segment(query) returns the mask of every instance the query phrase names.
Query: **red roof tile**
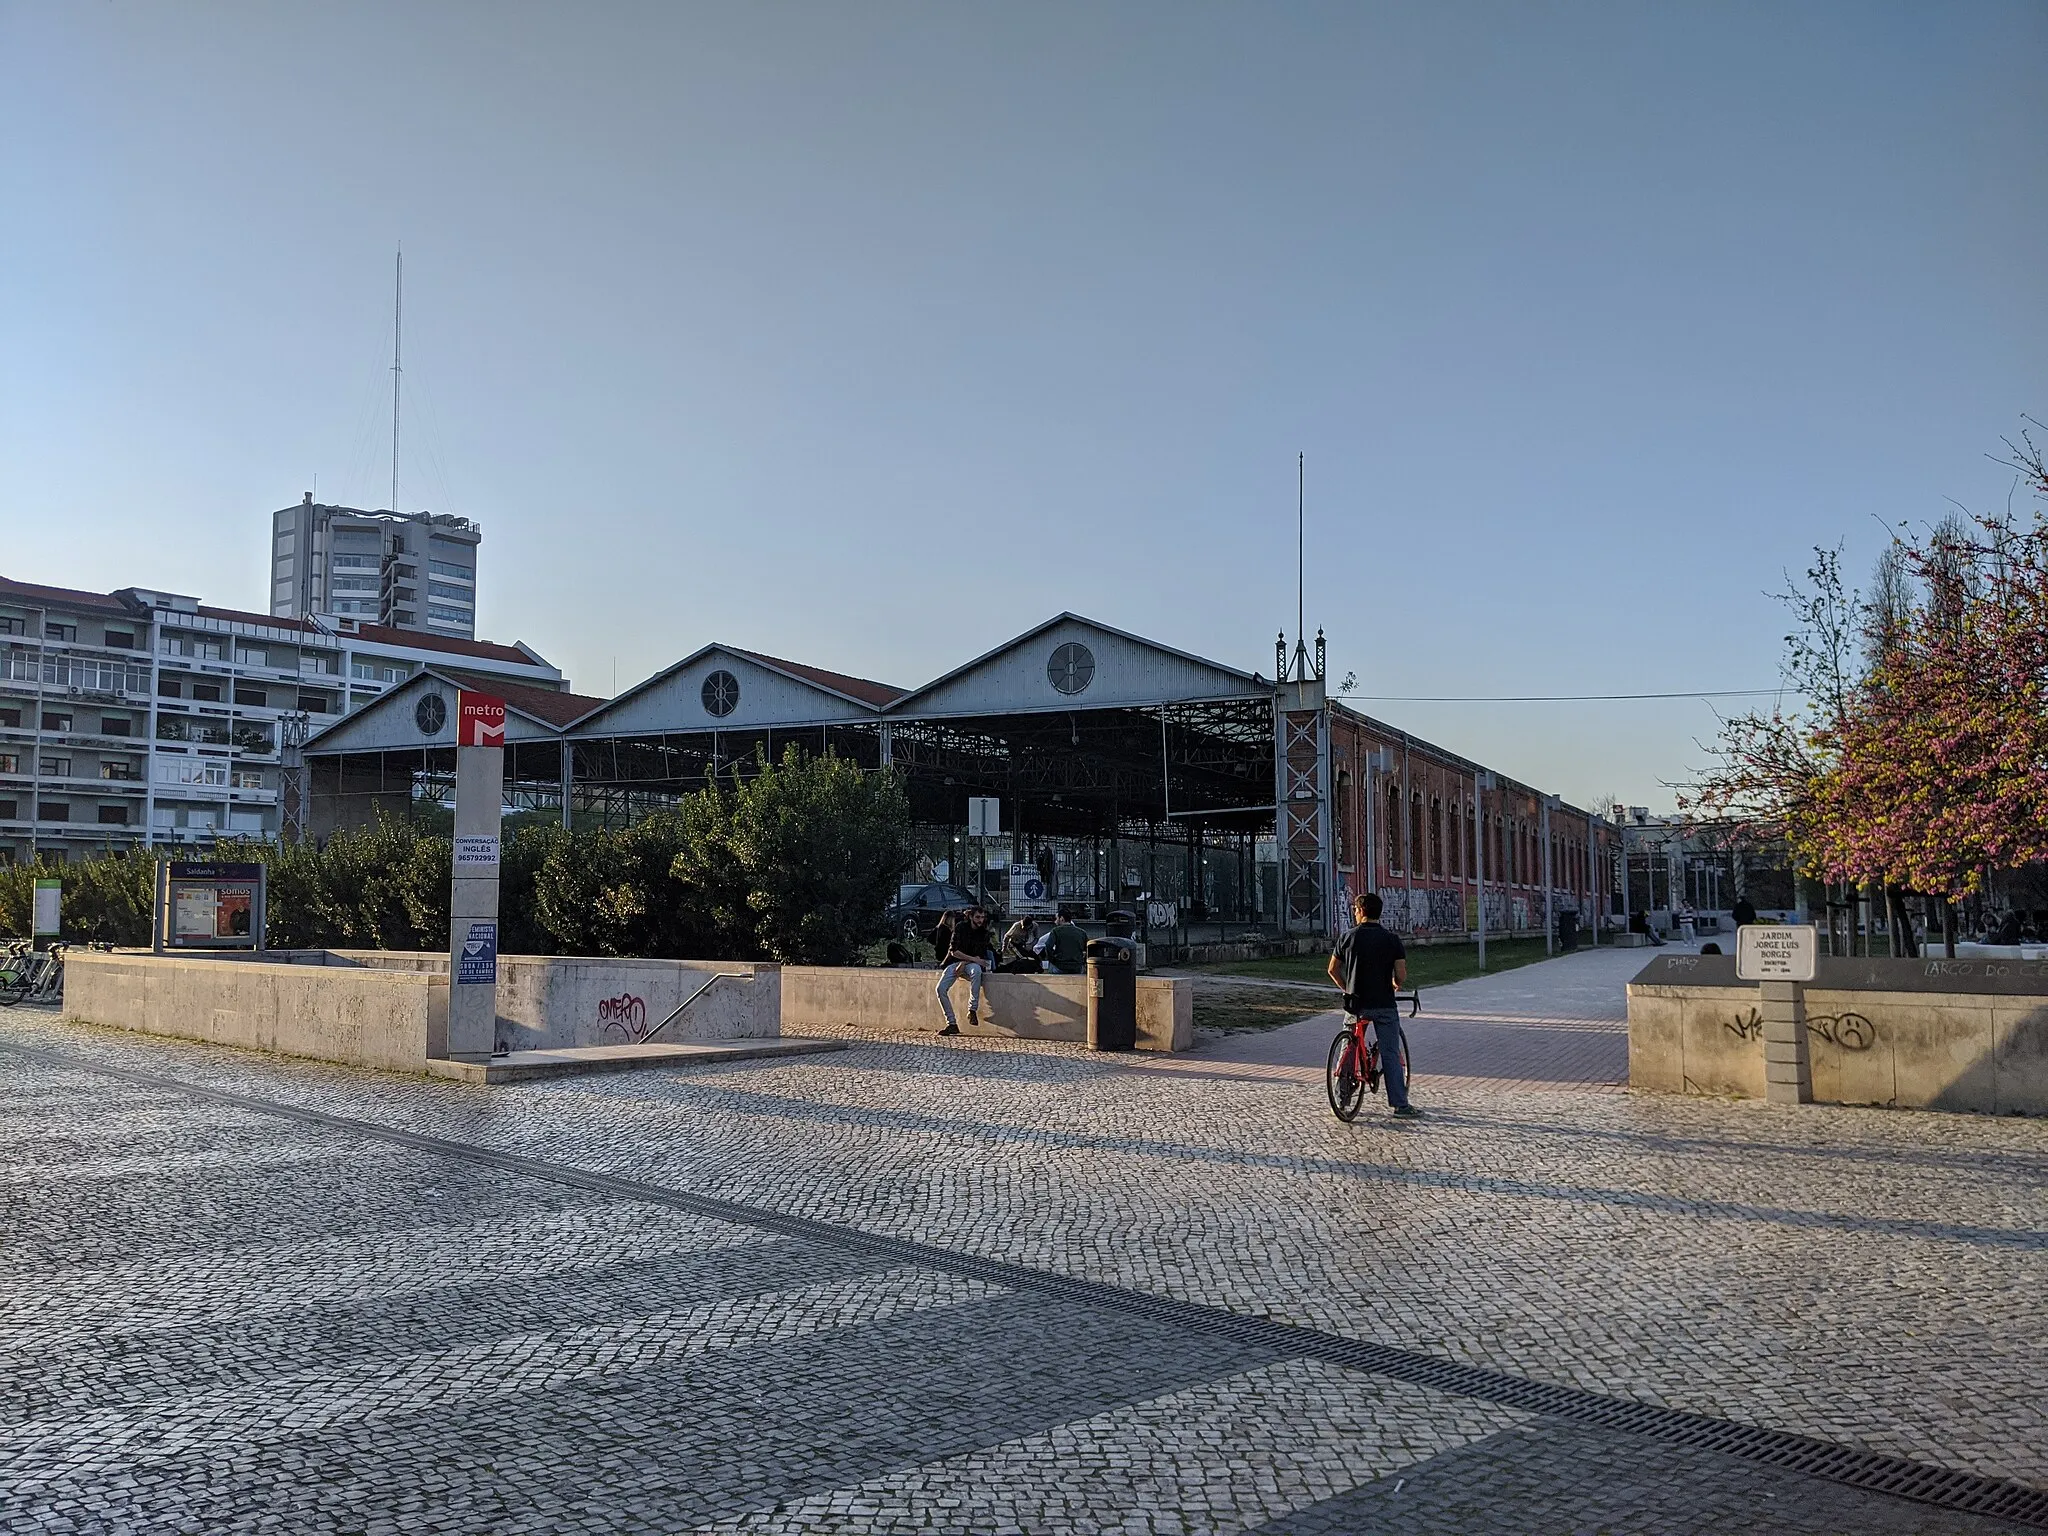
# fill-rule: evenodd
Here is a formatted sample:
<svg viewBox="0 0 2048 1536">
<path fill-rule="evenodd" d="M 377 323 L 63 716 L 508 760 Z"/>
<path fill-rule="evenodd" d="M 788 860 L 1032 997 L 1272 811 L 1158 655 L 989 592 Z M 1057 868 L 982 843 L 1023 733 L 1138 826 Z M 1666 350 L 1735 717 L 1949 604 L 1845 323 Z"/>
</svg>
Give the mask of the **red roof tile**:
<svg viewBox="0 0 2048 1536">
<path fill-rule="evenodd" d="M 365 639 L 381 643 L 490 659 L 521 665 L 545 665 L 512 646 L 364 623 L 354 632 Z"/>
<path fill-rule="evenodd" d="M 875 681 L 850 676 L 731 646 L 737 654 L 744 655 L 842 694 L 878 706 L 885 705 L 904 695 L 905 690 Z"/>
<path fill-rule="evenodd" d="M 467 672 L 437 665 L 431 670 L 462 685 L 504 700 L 508 706 L 557 726 L 565 726 L 608 701 L 603 699 L 510 682 L 495 676 Z"/>
<path fill-rule="evenodd" d="M 133 613 L 126 603 L 113 595 L 23 582 L 0 576 L 0 595 L 35 602 L 56 602 Z"/>
</svg>

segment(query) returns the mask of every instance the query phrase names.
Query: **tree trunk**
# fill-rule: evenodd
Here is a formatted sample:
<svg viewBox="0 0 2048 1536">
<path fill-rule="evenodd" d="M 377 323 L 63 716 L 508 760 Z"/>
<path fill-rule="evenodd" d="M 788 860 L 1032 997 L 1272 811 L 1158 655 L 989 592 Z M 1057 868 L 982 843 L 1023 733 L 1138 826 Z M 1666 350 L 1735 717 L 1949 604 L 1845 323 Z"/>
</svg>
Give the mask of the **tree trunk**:
<svg viewBox="0 0 2048 1536">
<path fill-rule="evenodd" d="M 1883 887 L 1890 932 L 1890 947 L 1892 957 L 1917 958 L 1920 952 L 1912 922 L 1907 910 L 1903 892 L 1887 884 Z"/>
<path fill-rule="evenodd" d="M 1941 901 L 1941 912 L 1944 944 L 1946 958 L 1954 959 L 1956 952 L 1957 917 L 1955 905 L 1952 900 L 1944 897 Z"/>
</svg>

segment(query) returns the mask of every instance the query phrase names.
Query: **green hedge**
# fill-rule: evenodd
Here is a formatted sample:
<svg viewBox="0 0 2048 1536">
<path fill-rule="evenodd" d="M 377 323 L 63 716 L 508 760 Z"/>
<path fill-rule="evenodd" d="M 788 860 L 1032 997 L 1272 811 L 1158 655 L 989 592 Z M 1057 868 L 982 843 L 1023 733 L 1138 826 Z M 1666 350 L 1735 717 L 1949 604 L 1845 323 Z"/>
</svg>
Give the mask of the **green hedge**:
<svg viewBox="0 0 2048 1536">
<path fill-rule="evenodd" d="M 884 913 L 912 856 L 907 798 L 897 775 L 867 773 L 843 758 L 809 756 L 793 746 L 778 764 L 763 763 L 624 828 L 571 831 L 548 825 L 517 826 L 505 835 L 501 853 L 500 948 L 504 952 L 780 960 L 793 963 L 847 964 L 882 931 Z M 273 947 L 443 950 L 448 946 L 451 842 L 442 832 L 411 820 L 385 817 L 372 827 L 336 832 L 316 846 L 221 840 L 210 858 L 268 865 L 268 941 Z M 149 943 L 156 860 L 170 852 L 120 852 L 62 866 L 64 937 L 129 946 Z M 0 867 L 0 932 L 20 936 L 30 930 L 33 868 Z"/>
</svg>

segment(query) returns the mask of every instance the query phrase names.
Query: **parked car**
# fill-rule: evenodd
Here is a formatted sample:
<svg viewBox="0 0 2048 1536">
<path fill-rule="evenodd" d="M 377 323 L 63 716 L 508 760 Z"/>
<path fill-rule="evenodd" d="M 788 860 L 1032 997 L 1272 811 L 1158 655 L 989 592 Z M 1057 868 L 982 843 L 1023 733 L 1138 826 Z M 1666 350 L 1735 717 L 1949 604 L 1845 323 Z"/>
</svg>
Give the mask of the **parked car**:
<svg viewBox="0 0 2048 1536">
<path fill-rule="evenodd" d="M 897 903 L 890 907 L 887 914 L 888 929 L 893 934 L 928 939 L 942 914 L 947 911 L 958 911 L 976 905 L 976 898 L 964 888 L 949 883 L 935 882 L 904 888 Z"/>
</svg>

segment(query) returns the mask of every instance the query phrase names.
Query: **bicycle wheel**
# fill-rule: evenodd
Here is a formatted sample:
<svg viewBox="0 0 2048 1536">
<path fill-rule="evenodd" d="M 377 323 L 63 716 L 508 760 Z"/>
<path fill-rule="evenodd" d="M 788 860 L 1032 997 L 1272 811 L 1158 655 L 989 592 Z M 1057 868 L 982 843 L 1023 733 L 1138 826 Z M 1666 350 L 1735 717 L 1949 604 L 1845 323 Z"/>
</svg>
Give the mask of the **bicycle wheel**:
<svg viewBox="0 0 2048 1536">
<path fill-rule="evenodd" d="M 1326 1066 L 1326 1088 L 1331 1109 L 1339 1120 L 1347 1123 L 1353 1121 L 1359 1113 L 1365 1094 L 1364 1082 L 1358 1069 L 1357 1054 L 1352 1031 L 1347 1029 L 1338 1034 L 1331 1043 Z"/>
</svg>

